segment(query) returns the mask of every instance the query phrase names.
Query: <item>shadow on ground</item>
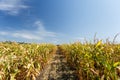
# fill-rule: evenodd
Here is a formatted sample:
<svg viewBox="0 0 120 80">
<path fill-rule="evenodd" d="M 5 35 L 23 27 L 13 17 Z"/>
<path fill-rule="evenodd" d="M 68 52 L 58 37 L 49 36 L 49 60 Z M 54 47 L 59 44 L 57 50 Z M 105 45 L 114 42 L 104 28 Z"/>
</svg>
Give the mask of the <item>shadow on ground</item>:
<svg viewBox="0 0 120 80">
<path fill-rule="evenodd" d="M 76 74 L 75 75 L 75 70 L 71 68 L 67 65 L 67 62 L 65 58 L 61 53 L 60 55 L 60 51 L 58 48 L 58 50 L 53 58 L 50 62 L 50 63 L 46 69 L 45 70 L 43 74 L 41 74 L 43 75 L 39 77 L 35 80 L 79 80 Z"/>
<path fill-rule="evenodd" d="M 78 78 L 76 74 L 75 75 L 75 70 L 71 69 L 67 64 L 67 61 L 66 61 L 64 56 L 60 54 L 58 54 L 54 57 L 54 61 L 51 65 L 51 69 L 49 74 L 48 80 L 78 80 Z M 53 74 L 55 75 L 53 76 L 52 74 Z M 54 70 L 55 72 L 53 72 Z M 54 73 L 50 73 L 52 72 Z"/>
</svg>

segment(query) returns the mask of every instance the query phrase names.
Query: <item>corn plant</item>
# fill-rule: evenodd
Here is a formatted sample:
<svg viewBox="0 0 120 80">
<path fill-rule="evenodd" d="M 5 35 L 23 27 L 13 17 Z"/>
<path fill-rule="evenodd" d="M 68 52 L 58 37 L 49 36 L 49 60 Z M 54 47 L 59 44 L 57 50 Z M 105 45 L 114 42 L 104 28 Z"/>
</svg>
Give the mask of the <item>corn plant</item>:
<svg viewBox="0 0 120 80">
<path fill-rule="evenodd" d="M 109 42 L 103 43 L 102 40 L 98 40 L 94 43 L 88 43 L 90 42 L 82 43 L 78 42 L 73 44 L 64 44 L 60 46 L 62 51 L 62 52 L 66 52 L 64 54 L 68 63 L 71 67 L 75 68 L 76 72 L 77 73 L 80 80 L 118 80 L 120 75 L 120 45 L 118 44 L 114 44 Z"/>
<path fill-rule="evenodd" d="M 55 53 L 56 49 L 56 46 L 52 44 L 21 44 L 13 42 L 14 43 L 0 43 L 0 80 L 35 80 L 36 78 L 40 73 L 40 72 L 47 63 L 48 59 L 52 57 L 53 53 Z"/>
</svg>

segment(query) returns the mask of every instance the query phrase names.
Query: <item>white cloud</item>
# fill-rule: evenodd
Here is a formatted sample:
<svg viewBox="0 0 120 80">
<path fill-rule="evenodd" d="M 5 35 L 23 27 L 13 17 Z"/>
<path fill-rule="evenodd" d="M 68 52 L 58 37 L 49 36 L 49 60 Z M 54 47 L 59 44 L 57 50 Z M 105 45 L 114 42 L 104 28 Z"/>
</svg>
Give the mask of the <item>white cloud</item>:
<svg viewBox="0 0 120 80">
<path fill-rule="evenodd" d="M 1 30 L 0 35 L 8 35 L 8 33 L 3 31 L 2 31 Z"/>
<path fill-rule="evenodd" d="M 6 12 L 7 13 L 11 15 L 15 15 L 19 13 L 21 9 L 27 9 L 29 7 L 25 5 L 24 4 L 23 2 L 25 1 L 21 0 L 0 0 L 0 11 Z"/>
<path fill-rule="evenodd" d="M 56 33 L 48 31 L 47 31 L 43 25 L 44 24 L 40 21 L 38 20 L 34 22 L 34 27 L 35 25 L 38 29 L 36 33 L 41 34 L 43 36 L 55 37 L 56 35 Z"/>
<path fill-rule="evenodd" d="M 22 38 L 29 39 L 39 40 L 43 39 L 39 36 L 35 36 L 37 35 L 25 33 L 17 32 L 18 33 L 13 33 L 12 35 L 13 37 L 20 38 L 20 37 Z"/>
<path fill-rule="evenodd" d="M 23 30 L 9 31 L 0 31 L 0 35 L 5 36 L 13 37 L 18 39 L 22 39 L 21 38 L 23 39 L 30 40 L 43 40 L 51 38 L 55 39 L 57 34 L 54 32 L 53 32 L 46 30 L 42 22 L 38 20 L 33 23 L 33 24 L 35 28 L 34 30 Z M 31 27 L 33 27 L 32 25 Z"/>
</svg>

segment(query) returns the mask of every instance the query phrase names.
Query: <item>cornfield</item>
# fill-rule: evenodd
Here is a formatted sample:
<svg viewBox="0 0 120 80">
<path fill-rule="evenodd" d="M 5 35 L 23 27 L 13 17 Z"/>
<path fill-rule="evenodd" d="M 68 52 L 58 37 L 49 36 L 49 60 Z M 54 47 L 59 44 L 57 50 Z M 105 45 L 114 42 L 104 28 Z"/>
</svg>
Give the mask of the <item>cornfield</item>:
<svg viewBox="0 0 120 80">
<path fill-rule="evenodd" d="M 44 68 L 56 52 L 57 51 L 63 55 L 64 55 L 67 62 L 70 67 L 75 70 L 75 75 L 76 73 L 79 78 L 79 80 L 119 80 L 120 78 L 120 44 L 115 44 L 111 42 L 102 43 L 104 42 L 102 40 L 98 40 L 97 42 L 92 43 L 88 42 L 82 43 L 78 42 L 71 44 L 63 44 L 58 46 L 51 44 L 22 44 L 14 42 L 10 43 L 2 42 L 0 44 L 0 80 L 36 80 L 36 78 Z"/>
<path fill-rule="evenodd" d="M 71 44 L 64 44 L 60 46 L 60 49 L 63 55 L 65 55 L 67 62 L 69 65 L 70 66 L 74 69 L 75 69 L 75 71 L 79 78 L 79 80 L 119 80 L 120 78 L 120 44 L 115 44 L 111 42 L 102 43 L 104 42 L 101 40 L 100 40 L 94 43 L 87 42 L 83 43 L 78 42 Z"/>
<path fill-rule="evenodd" d="M 37 76 L 41 73 L 39 72 L 44 69 L 44 67 L 47 63 L 50 58 L 52 58 L 52 56 L 56 51 L 57 47 L 55 45 L 51 44 L 20 44 L 15 42 L 9 43 L 5 43 L 1 42 L 0 45 L 0 80 L 35 80 L 36 76 Z"/>
</svg>

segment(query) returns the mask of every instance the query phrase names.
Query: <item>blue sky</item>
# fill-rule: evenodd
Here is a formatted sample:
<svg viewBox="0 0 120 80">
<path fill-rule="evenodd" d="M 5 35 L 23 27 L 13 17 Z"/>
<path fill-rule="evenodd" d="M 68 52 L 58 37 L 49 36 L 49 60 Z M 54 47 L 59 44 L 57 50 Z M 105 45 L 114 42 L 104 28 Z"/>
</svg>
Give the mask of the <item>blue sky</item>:
<svg viewBox="0 0 120 80">
<path fill-rule="evenodd" d="M 84 41 L 84 37 L 88 40 L 92 40 L 94 36 L 95 33 L 97 33 L 97 37 L 100 39 L 105 39 L 109 37 L 111 40 L 118 33 L 120 32 L 120 0 L 0 0 L 0 41 L 4 41 L 8 40 L 13 41 L 32 42 L 36 42 L 39 43 L 43 42 L 56 43 L 63 43 L 77 41 Z M 119 35 L 116 41 L 120 41 Z"/>
</svg>

